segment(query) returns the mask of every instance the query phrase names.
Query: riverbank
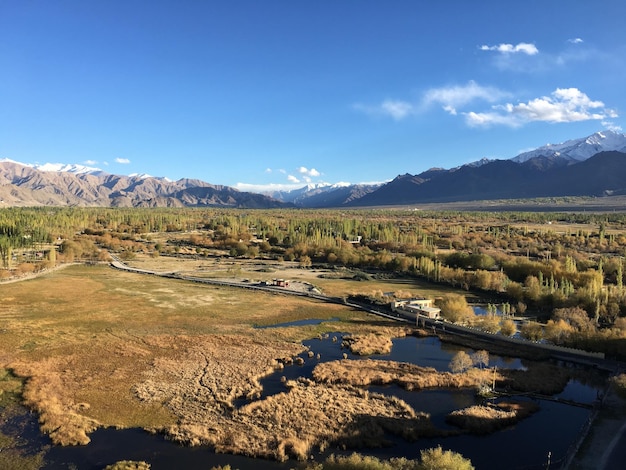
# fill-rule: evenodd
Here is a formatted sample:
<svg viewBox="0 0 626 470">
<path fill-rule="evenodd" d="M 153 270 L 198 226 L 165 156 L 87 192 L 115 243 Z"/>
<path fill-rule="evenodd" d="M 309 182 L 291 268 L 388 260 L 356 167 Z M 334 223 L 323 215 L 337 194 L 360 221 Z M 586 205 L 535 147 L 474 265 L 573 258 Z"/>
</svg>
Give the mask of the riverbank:
<svg viewBox="0 0 626 470">
<path fill-rule="evenodd" d="M 611 386 L 603 400 L 603 405 L 591 427 L 589 432 L 569 466 L 569 470 L 618 470 L 617 468 L 607 466 L 613 451 L 626 434 L 626 400 L 619 396 Z"/>
</svg>

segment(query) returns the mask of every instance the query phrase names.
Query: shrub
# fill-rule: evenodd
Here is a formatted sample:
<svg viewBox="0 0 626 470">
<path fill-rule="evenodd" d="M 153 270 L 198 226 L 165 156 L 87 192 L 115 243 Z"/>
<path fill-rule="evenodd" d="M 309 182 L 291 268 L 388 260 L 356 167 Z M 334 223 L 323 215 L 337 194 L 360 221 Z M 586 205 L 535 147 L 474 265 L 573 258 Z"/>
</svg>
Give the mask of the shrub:
<svg viewBox="0 0 626 470">
<path fill-rule="evenodd" d="M 470 460 L 465 458 L 461 454 L 448 450 L 444 452 L 440 446 L 436 448 L 428 449 L 421 451 L 421 461 L 420 470 L 475 470 Z"/>
<path fill-rule="evenodd" d="M 142 462 L 132 461 L 120 461 L 105 467 L 105 470 L 148 470 L 152 467 L 148 463 L 141 461 Z"/>
<path fill-rule="evenodd" d="M 517 327 L 514 321 L 510 319 L 506 319 L 501 322 L 500 329 L 500 333 L 505 336 L 513 336 L 517 331 Z"/>
</svg>

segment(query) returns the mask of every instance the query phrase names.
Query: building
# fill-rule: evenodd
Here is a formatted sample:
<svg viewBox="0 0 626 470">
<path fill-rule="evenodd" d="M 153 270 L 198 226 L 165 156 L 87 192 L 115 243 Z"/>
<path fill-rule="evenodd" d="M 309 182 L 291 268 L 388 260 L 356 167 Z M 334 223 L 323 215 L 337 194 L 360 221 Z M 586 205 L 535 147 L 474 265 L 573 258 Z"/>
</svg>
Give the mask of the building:
<svg viewBox="0 0 626 470">
<path fill-rule="evenodd" d="M 395 300 L 391 302 L 391 308 L 393 312 L 399 312 L 425 316 L 431 319 L 439 319 L 441 311 L 439 308 L 433 306 L 433 300 L 424 298 L 413 298 L 411 299 L 407 299 Z"/>
</svg>

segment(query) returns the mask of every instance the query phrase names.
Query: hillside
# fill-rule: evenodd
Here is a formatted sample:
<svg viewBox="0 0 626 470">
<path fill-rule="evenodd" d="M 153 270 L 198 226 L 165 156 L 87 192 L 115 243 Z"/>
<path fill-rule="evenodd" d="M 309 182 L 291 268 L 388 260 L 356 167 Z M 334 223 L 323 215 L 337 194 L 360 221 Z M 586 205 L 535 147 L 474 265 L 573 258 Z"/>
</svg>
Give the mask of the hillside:
<svg viewBox="0 0 626 470">
<path fill-rule="evenodd" d="M 173 182 L 163 178 L 112 175 L 101 172 L 92 173 L 88 172 L 54 171 L 41 170 L 27 165 L 3 160 L 0 164 L 0 203 L 4 206 L 74 206 L 127 207 L 192 207 L 197 206 L 259 208 L 286 207 L 290 205 L 263 195 L 238 191 L 230 187 L 213 185 L 196 179 L 181 179 Z"/>
</svg>

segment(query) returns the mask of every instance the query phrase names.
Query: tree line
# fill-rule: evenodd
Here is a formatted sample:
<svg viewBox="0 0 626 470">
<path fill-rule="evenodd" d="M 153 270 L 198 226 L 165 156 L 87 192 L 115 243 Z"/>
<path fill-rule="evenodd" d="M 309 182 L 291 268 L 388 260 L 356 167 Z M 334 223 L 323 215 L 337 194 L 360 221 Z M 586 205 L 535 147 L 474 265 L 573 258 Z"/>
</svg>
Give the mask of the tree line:
<svg viewBox="0 0 626 470">
<path fill-rule="evenodd" d="M 175 255 L 183 248 L 192 250 L 198 256 L 223 255 L 252 258 L 260 257 L 296 261 L 303 267 L 319 264 L 385 272 L 400 276 L 412 276 L 505 298 L 515 314 L 529 309 L 539 314 L 544 323 L 552 321 L 552 338 L 561 342 L 593 342 L 601 331 L 603 341 L 626 333 L 626 291 L 624 287 L 624 258 L 626 254 L 626 214 L 425 211 L 391 210 L 243 210 L 212 208 L 73 208 L 6 208 L 0 210 L 0 260 L 5 273 L 22 265 L 35 266 L 37 259 L 24 263 L 14 254 L 23 248 L 47 253 L 43 263 L 106 259 L 109 250 L 130 258 L 139 251 L 159 255 Z M 589 321 L 583 326 L 575 309 L 580 309 Z"/>
</svg>

